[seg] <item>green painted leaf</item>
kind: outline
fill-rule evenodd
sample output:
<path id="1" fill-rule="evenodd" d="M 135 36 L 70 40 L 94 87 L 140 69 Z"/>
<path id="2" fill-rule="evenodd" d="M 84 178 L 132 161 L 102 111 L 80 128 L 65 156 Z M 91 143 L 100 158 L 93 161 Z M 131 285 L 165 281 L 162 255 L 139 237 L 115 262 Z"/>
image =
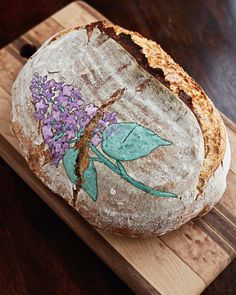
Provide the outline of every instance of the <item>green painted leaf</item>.
<path id="1" fill-rule="evenodd" d="M 97 199 L 98 192 L 97 185 L 97 173 L 93 161 L 90 161 L 89 167 L 84 171 L 83 175 L 84 179 L 84 183 L 82 187 L 83 189 L 84 190 L 89 194 L 93 201 L 96 201 Z"/>
<path id="2" fill-rule="evenodd" d="M 97 173 L 94 164 L 92 160 L 90 160 L 89 166 L 83 173 L 83 178 L 84 182 L 82 188 L 82 189 L 86 191 L 92 199 L 94 201 L 98 200 L 97 199 L 98 192 L 97 187 Z M 65 154 L 63 160 L 63 164 L 67 175 L 72 183 L 76 184 L 77 178 L 76 174 L 75 173 L 75 167 L 76 161 L 79 151 L 74 149 L 75 148 L 70 148 Z"/>
<path id="3" fill-rule="evenodd" d="M 65 154 L 63 158 L 63 164 L 67 175 L 72 183 L 76 184 L 77 178 L 76 174 L 75 173 L 75 167 L 76 161 L 79 151 L 73 148 L 70 148 Z"/>
<path id="4" fill-rule="evenodd" d="M 108 126 L 102 134 L 103 139 L 102 146 L 102 150 L 109 156 L 114 159 L 122 161 L 134 160 L 147 155 L 151 153 L 155 149 L 160 146 L 165 146 L 173 144 L 168 141 L 163 139 L 156 134 L 151 130 L 143 126 L 136 123 L 118 123 Z"/>

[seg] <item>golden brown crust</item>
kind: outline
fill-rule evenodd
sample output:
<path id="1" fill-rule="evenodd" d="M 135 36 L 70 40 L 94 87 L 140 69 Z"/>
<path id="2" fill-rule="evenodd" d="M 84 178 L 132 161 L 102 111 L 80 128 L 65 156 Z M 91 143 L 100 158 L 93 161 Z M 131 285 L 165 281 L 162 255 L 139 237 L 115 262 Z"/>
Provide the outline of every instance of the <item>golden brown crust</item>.
<path id="1" fill-rule="evenodd" d="M 103 22 L 102 26 L 106 28 L 113 28 L 113 29 L 118 37 L 122 34 L 129 35 L 134 43 L 140 47 L 142 52 L 147 59 L 149 66 L 154 69 L 161 69 L 164 74 L 163 81 L 159 80 L 160 81 L 188 105 L 191 109 L 198 121 L 203 134 L 205 149 L 205 158 L 200 175 L 198 188 L 200 195 L 206 184 L 217 168 L 221 163 L 224 157 L 226 146 L 226 138 L 224 126 L 220 115 L 211 101 L 199 85 L 176 63 L 174 61 L 156 42 L 146 39 L 138 33 L 126 30 L 120 27 Z"/>

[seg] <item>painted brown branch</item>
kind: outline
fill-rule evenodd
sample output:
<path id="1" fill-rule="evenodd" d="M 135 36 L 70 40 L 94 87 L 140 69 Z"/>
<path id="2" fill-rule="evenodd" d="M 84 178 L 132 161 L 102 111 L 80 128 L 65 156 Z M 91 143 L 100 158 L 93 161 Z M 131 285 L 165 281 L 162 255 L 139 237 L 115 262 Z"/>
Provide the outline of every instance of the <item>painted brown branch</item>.
<path id="1" fill-rule="evenodd" d="M 125 88 L 117 90 L 107 101 L 106 101 L 101 105 L 97 111 L 96 115 L 95 115 L 86 127 L 84 132 L 79 141 L 75 144 L 75 148 L 76 148 L 80 151 L 76 160 L 75 174 L 77 175 L 78 179 L 76 184 L 76 188 L 73 194 L 74 196 L 73 201 L 73 205 L 75 205 L 78 193 L 82 187 L 83 183 L 83 172 L 88 168 L 89 164 L 89 143 L 90 143 L 93 136 L 93 131 L 96 126 L 98 122 L 103 116 L 103 114 L 107 107 L 111 106 L 113 104 L 123 96 L 125 89 Z"/>

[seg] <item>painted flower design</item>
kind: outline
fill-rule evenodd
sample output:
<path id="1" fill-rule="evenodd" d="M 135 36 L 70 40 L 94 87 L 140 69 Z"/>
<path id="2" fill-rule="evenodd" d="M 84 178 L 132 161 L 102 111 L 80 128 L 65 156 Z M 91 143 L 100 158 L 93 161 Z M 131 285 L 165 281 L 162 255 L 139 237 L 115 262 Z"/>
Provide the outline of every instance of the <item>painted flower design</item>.
<path id="1" fill-rule="evenodd" d="M 36 119 L 40 121 L 43 137 L 50 150 L 52 158 L 52 165 L 53 163 L 56 167 L 62 159 L 66 151 L 78 140 L 83 133 L 87 125 L 96 114 L 98 109 L 99 108 L 92 103 L 86 104 L 82 98 L 79 89 L 71 85 L 66 84 L 62 82 L 57 82 L 53 79 L 49 80 L 47 76 L 42 77 L 37 73 L 35 73 L 30 85 L 30 89 L 32 93 L 33 101 L 32 100 L 35 110 L 34 115 Z M 94 130 L 91 142 L 96 146 L 100 144 L 102 139 L 102 133 L 106 127 L 117 122 L 117 112 L 105 112 L 102 119 L 100 119 Z"/>
<path id="2" fill-rule="evenodd" d="M 52 159 L 51 164 L 57 167 L 61 161 L 71 182 L 76 184 L 78 179 L 75 170 L 76 160 L 80 152 L 76 147 L 87 126 L 98 111 L 98 107 L 92 103 L 85 103 L 78 88 L 63 82 L 58 82 L 45 76 L 35 73 L 31 81 L 30 90 L 32 94 L 32 103 L 35 109 L 34 114 L 35 119 L 39 121 L 39 125 L 41 129 L 43 138 L 50 151 Z M 101 163 L 130 184 L 143 191 L 155 197 L 166 197 L 177 198 L 175 194 L 168 192 L 164 192 L 148 186 L 130 176 L 123 165 L 122 161 L 132 161 L 146 156 L 160 146 L 168 146 L 172 144 L 171 142 L 162 138 L 149 129 L 134 122 L 117 122 L 117 112 L 104 112 L 94 128 L 89 146 L 91 152 L 95 156 L 90 156 L 88 166 L 83 173 L 83 182 L 82 189 L 90 196 L 93 201 L 96 201 L 98 196 L 97 173 L 94 162 Z"/>

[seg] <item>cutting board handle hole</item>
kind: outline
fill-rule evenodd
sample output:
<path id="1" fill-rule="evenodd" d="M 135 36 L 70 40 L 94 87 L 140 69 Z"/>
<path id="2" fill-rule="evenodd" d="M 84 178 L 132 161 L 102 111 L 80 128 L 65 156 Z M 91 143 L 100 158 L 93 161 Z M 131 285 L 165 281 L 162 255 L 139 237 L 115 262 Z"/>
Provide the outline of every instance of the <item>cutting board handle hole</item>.
<path id="1" fill-rule="evenodd" d="M 24 44 L 20 49 L 20 55 L 25 58 L 29 58 L 30 57 L 36 52 L 37 48 L 35 45 L 31 44 Z"/>

